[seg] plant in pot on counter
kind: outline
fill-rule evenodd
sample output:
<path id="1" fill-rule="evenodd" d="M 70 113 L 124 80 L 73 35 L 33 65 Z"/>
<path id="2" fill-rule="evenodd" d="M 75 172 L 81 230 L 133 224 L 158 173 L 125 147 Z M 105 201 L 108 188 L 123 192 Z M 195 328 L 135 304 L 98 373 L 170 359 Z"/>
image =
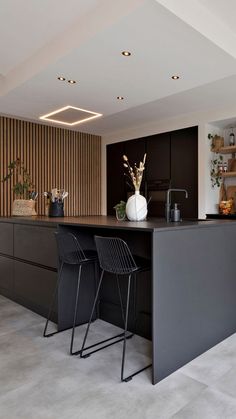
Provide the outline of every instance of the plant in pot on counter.
<path id="1" fill-rule="evenodd" d="M 14 182 L 12 189 L 16 197 L 13 203 L 12 215 L 21 215 L 25 216 L 32 215 L 36 215 L 35 208 L 35 201 L 38 195 L 33 191 L 34 186 L 30 176 L 22 161 L 18 158 L 12 161 L 8 166 L 8 171 L 7 175 L 3 178 L 2 182 L 6 182 L 12 178 Z"/>
<path id="2" fill-rule="evenodd" d="M 124 220 L 126 217 L 126 202 L 121 200 L 120 202 L 113 207 L 116 211 L 116 217 L 118 221 Z"/>

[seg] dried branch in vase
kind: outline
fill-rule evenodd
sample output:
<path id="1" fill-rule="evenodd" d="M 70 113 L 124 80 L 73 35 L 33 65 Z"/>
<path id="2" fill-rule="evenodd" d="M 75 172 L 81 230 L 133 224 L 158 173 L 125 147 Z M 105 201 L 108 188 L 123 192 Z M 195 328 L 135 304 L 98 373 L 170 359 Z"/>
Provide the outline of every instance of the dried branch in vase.
<path id="1" fill-rule="evenodd" d="M 139 191 L 141 185 L 143 174 L 144 169 L 145 169 L 146 154 L 145 152 L 142 162 L 141 160 L 138 167 L 135 162 L 134 167 L 131 166 L 126 155 L 123 155 L 123 159 L 124 161 L 123 165 L 128 171 L 128 176 L 132 183 L 134 187 L 135 191 Z"/>

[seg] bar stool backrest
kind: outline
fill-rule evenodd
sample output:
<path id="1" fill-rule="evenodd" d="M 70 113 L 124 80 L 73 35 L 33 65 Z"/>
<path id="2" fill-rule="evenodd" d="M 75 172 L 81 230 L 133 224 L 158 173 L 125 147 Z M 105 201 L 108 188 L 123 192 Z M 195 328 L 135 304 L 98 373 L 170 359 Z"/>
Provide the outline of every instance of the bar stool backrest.
<path id="1" fill-rule="evenodd" d="M 57 245 L 59 258 L 61 261 L 63 263 L 75 265 L 79 264 L 82 262 L 87 260 L 87 259 L 81 247 L 77 238 L 74 234 L 67 232 L 68 233 L 60 232 L 56 232 L 55 234 Z"/>
<path id="2" fill-rule="evenodd" d="M 119 275 L 129 274 L 136 271 L 138 268 L 127 244 L 125 241 L 119 238 L 95 236 L 95 241 L 97 249 L 98 256 L 100 267 L 105 271 Z"/>

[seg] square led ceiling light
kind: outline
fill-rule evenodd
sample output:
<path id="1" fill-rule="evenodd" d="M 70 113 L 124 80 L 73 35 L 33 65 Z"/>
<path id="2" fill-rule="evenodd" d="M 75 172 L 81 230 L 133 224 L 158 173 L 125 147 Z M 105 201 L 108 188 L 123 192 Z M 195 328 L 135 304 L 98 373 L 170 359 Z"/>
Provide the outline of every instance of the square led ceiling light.
<path id="1" fill-rule="evenodd" d="M 48 114 L 41 116 L 40 119 L 60 124 L 72 126 L 97 118 L 102 116 L 102 114 L 90 111 L 72 106 L 66 106 L 64 107 L 56 110 Z"/>

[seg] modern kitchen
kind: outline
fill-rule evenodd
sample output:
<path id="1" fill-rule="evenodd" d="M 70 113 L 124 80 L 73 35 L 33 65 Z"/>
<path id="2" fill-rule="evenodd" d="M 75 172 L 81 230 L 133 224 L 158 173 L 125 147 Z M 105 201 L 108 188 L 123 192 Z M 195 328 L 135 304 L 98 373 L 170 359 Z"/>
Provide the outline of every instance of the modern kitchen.
<path id="1" fill-rule="evenodd" d="M 0 67 L 0 360 L 1 371 L 0 419 L 33 418 L 125 418 L 236 418 L 235 368 L 236 340 L 236 287 L 234 246 L 236 233 L 236 108 L 235 102 L 236 56 L 233 46 L 235 34 L 232 16 L 236 7 L 230 0 L 232 11 L 226 11 L 221 0 L 197 0 L 191 6 L 182 0 L 178 5 L 170 0 L 134 0 L 115 2 L 92 0 L 70 0 L 66 12 L 61 1 L 33 4 L 24 0 L 25 14 L 14 0 L 1 3 L 2 59 Z M 221 31 L 213 31 L 216 24 Z"/>

